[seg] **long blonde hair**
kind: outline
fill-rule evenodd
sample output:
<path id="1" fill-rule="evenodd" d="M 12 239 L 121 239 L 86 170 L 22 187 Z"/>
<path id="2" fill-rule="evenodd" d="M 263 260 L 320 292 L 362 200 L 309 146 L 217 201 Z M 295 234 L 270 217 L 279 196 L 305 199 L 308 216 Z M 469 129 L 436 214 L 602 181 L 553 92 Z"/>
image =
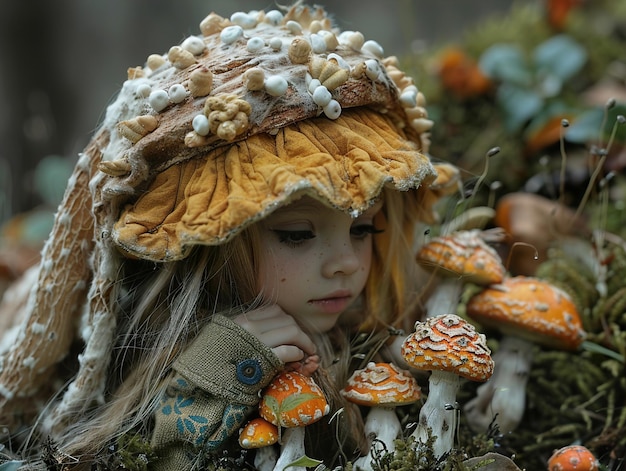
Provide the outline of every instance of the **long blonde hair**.
<path id="1" fill-rule="evenodd" d="M 159 264 L 134 260 L 125 261 L 124 272 L 120 279 L 119 319 L 113 358 L 108 372 L 107 397 L 104 404 L 88 411 L 54 439 L 63 453 L 82 459 L 97 453 L 129 430 L 149 435 L 150 420 L 170 373 L 172 362 L 215 313 L 237 313 L 260 305 L 256 290 L 257 257 L 261 250 L 257 226 L 253 225 L 227 243 L 219 246 L 198 247 L 182 261 Z M 385 233 L 375 235 L 372 268 L 363 296 L 363 308 L 359 318 L 359 328 L 374 330 L 400 323 L 418 288 L 411 283 L 417 279 L 416 265 L 413 260 L 412 245 L 416 209 L 419 205 L 416 192 L 384 191 L 384 207 L 375 222 Z M 336 408 L 344 406 L 338 392 L 348 376 L 349 344 L 339 345 L 338 336 L 335 330 L 331 335 L 313 335 L 322 353 L 322 369 L 326 372 L 320 379 L 327 390 L 332 388 L 331 395 Z M 360 430 L 361 426 L 357 424 L 352 429 Z"/>

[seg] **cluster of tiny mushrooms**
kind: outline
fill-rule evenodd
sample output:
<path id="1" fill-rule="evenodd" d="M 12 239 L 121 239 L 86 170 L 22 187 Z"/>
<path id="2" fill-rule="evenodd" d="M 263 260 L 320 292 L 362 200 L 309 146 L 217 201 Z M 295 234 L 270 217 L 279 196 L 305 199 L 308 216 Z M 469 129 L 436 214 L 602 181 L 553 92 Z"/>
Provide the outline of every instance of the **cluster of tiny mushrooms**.
<path id="1" fill-rule="evenodd" d="M 186 149 L 213 148 L 259 132 L 270 132 L 299 118 L 322 115 L 336 120 L 345 106 L 360 106 L 359 96 L 366 94 L 363 103 L 376 103 L 381 88 L 387 91 L 378 100 L 381 110 L 389 112 L 388 89 L 395 86 L 394 98 L 404 111 L 404 126 L 411 126 L 420 137 L 423 151 L 428 151 L 428 132 L 433 124 L 426 113 L 424 96 L 400 69 L 395 57 L 384 57 L 383 47 L 354 30 L 336 34 L 323 11 L 312 11 L 308 8 L 293 8 L 286 14 L 277 10 L 234 13 L 228 20 L 212 12 L 200 23 L 201 36 L 190 36 L 165 54 L 150 54 L 144 67 L 129 68 L 128 83 L 135 103 L 123 112 L 132 116 L 115 123 L 120 136 L 113 136 L 98 168 L 106 175 L 124 179 L 130 184 L 144 177 L 142 162 L 164 150 L 146 138 L 166 122 L 174 122 L 161 131 L 170 134 L 186 129 L 180 139 Z M 428 302 L 426 320 L 415 323 L 415 330 L 402 342 L 402 356 L 408 368 L 430 371 L 428 397 L 421 409 L 418 423 L 413 433 L 418 445 L 434 435 L 433 452 L 439 457 L 452 449 L 458 412 L 454 398 L 463 378 L 482 382 L 476 397 L 465 406 L 468 422 L 477 431 L 485 431 L 495 417 L 502 432 L 512 431 L 520 422 L 524 409 L 525 387 L 532 357 L 532 342 L 564 349 L 577 349 L 585 337 L 576 308 L 566 293 L 536 278 L 508 275 L 497 253 L 484 241 L 479 230 L 461 230 L 435 238 L 423 246 L 416 260 L 438 278 L 439 286 Z M 330 413 L 324 395 L 311 378 L 294 371 L 281 372 L 263 392 L 258 416 L 241 431 L 240 443 L 243 448 L 259 448 L 254 462 L 260 470 L 281 470 L 304 455 L 304 427 Z M 390 452 L 402 429 L 393 408 L 421 400 L 420 389 L 412 373 L 391 363 L 371 363 L 354 373 L 341 393 L 350 401 L 369 408 L 364 430 L 381 444 Z M 467 305 L 467 314 L 482 326 L 500 330 L 503 337 L 493 358 L 483 333 L 454 313 L 464 282 L 486 285 Z M 268 100 L 280 100 L 288 116 L 283 123 L 279 115 L 268 112 Z M 372 469 L 369 454 L 356 462 L 362 470 Z M 272 443 L 281 442 L 280 456 L 273 455 Z M 192 155 L 178 148 L 181 159 Z M 162 115 L 178 107 L 164 120 Z"/>

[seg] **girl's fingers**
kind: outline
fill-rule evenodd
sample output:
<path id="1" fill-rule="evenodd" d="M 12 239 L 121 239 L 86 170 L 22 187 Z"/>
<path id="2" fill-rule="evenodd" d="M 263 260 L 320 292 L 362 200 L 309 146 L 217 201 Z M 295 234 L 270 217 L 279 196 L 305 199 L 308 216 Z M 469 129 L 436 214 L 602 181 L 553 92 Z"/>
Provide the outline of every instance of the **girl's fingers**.
<path id="1" fill-rule="evenodd" d="M 315 345 L 308 335 L 304 332 L 296 322 L 293 317 L 287 314 L 278 305 L 271 305 L 242 314 L 234 318 L 234 321 L 269 347 L 274 348 L 281 346 L 293 346 L 308 355 L 313 355 L 316 350 Z"/>
<path id="2" fill-rule="evenodd" d="M 298 347 L 301 350 L 308 355 L 314 354 L 316 350 L 314 342 L 295 324 L 268 331 L 258 336 L 260 340 L 271 348 L 286 345 Z"/>
<path id="3" fill-rule="evenodd" d="M 285 363 L 296 362 L 300 362 L 304 358 L 305 354 L 302 350 L 297 347 L 290 345 L 280 345 L 280 346 L 272 348 L 272 350 L 277 357 Z"/>

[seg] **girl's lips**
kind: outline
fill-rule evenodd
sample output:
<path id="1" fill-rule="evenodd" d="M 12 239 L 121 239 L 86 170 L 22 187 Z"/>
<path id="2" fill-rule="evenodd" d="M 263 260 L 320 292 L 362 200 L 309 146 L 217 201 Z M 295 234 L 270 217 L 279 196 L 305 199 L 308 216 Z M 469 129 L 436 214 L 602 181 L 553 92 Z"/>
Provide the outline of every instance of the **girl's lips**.
<path id="1" fill-rule="evenodd" d="M 311 300 L 308 303 L 317 307 L 325 313 L 330 314 L 337 314 L 343 312 L 348 306 L 352 300 L 351 293 L 342 291 L 328 295 L 330 297 Z"/>

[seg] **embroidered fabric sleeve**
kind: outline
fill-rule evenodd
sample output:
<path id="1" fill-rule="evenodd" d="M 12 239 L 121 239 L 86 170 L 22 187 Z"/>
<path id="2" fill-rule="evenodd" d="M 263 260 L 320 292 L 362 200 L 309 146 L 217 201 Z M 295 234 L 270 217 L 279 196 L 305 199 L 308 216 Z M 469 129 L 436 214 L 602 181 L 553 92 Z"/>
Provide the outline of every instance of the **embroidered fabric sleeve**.
<path id="1" fill-rule="evenodd" d="M 155 464 L 154 470 L 177 470 L 190 469 L 199 450 L 210 451 L 218 450 L 225 441 L 243 425 L 246 419 L 256 408 L 259 393 L 284 365 L 270 349 L 252 335 L 224 316 L 215 316 L 211 323 L 205 327 L 194 341 L 180 356 L 174 364 L 175 374 L 168 386 L 155 413 L 155 426 L 151 443 L 160 458 Z"/>

